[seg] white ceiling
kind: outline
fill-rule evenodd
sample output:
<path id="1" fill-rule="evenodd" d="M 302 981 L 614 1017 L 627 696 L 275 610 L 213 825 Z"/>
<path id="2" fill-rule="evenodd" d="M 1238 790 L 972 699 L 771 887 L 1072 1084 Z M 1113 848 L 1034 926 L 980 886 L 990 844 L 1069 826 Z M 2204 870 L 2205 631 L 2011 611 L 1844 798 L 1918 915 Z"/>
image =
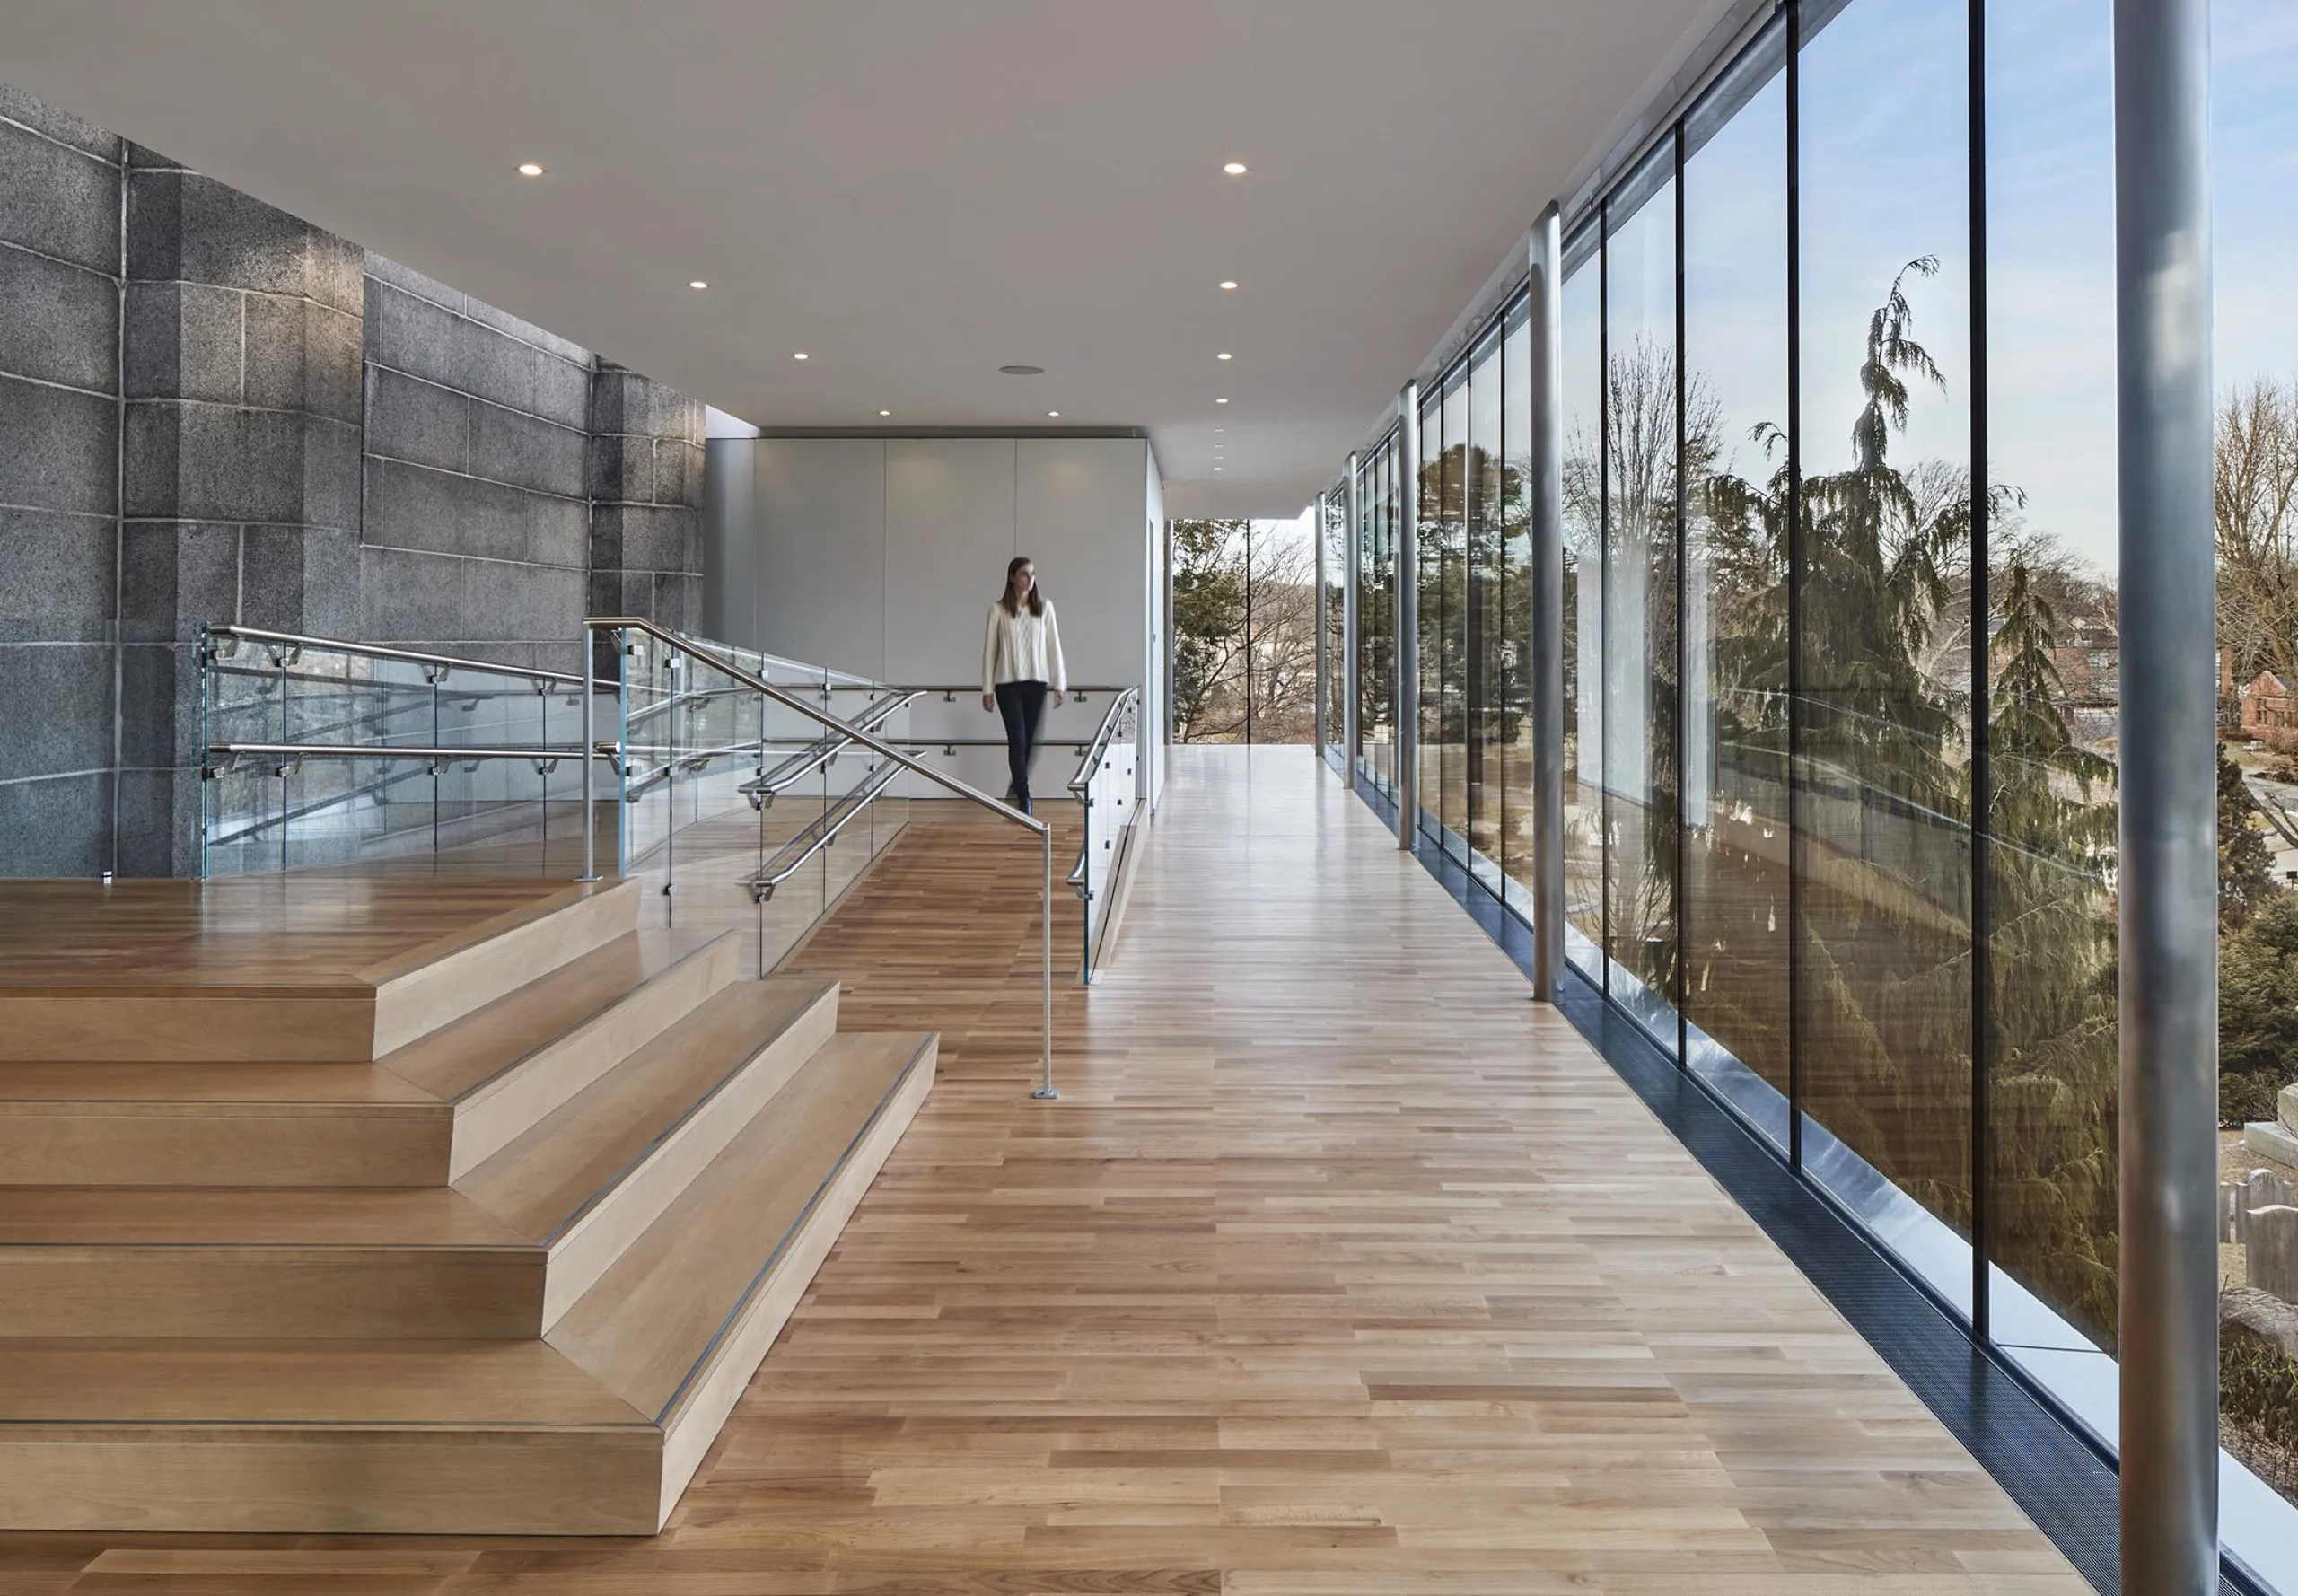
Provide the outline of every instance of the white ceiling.
<path id="1" fill-rule="evenodd" d="M 1177 513 L 1290 516 L 1325 483 L 1546 202 L 1705 33 L 1728 0 L 11 0 L 0 20 L 0 78 L 763 426 L 1125 426 L 1149 430 Z M 1044 377 L 999 375 L 1006 363 L 1043 364 Z M 514 175 L 525 159 L 549 167 L 540 180 Z"/>

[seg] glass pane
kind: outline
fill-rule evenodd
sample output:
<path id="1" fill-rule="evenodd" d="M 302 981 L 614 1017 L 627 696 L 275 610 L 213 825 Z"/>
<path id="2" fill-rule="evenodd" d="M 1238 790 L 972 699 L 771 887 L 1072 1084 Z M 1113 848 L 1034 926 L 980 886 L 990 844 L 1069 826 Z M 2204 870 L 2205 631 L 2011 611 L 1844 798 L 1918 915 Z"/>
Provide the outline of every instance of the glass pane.
<path id="1" fill-rule="evenodd" d="M 1248 711 L 1242 740 L 1257 743 L 1305 744 L 1313 741 L 1315 670 L 1315 557 L 1311 515 L 1288 521 L 1251 522 L 1249 529 L 1243 658 Z"/>
<path id="2" fill-rule="evenodd" d="M 1320 706 L 1324 739 L 1329 747 L 1339 747 L 1346 734 L 1346 587 L 1349 546 L 1346 483 L 1338 483 L 1326 493 L 1323 520 L 1318 532 L 1323 551 L 1324 654 L 1326 668 L 1323 700 Z"/>
<path id="3" fill-rule="evenodd" d="M 1384 462 L 1389 447 L 1384 443 L 1359 460 L 1359 519 L 1356 532 L 1359 565 L 1358 623 L 1358 725 L 1360 768 L 1379 791 L 1392 791 L 1391 748 L 1394 689 L 1392 651 L 1394 598 L 1389 546 L 1384 529 Z"/>
<path id="4" fill-rule="evenodd" d="M 1564 841 L 1567 958 L 1601 980 L 1603 938 L 1603 726 L 1602 451 L 1601 439 L 1602 320 L 1601 271 L 1592 258 L 1567 274 L 1563 286 L 1563 507 L 1565 723 L 1562 731 L 1564 773 Z"/>
<path id="5" fill-rule="evenodd" d="M 1493 717 L 1489 724 L 1492 755 L 1500 768 L 1487 775 L 1501 789 L 1496 829 L 1507 901 L 1529 917 L 1532 911 L 1534 808 L 1532 801 L 1532 723 L 1529 685 L 1532 636 L 1531 583 L 1531 338 L 1527 308 L 1520 304 L 1508 324 L 1503 349 L 1502 457 L 1498 470 L 1497 590 L 1487 682 Z"/>
<path id="6" fill-rule="evenodd" d="M 2114 850 L 2116 486 L 2110 463 L 2117 447 L 2111 30 L 2107 0 L 1997 0 L 1988 7 L 1989 585 L 1987 1080 L 1991 1127 L 1990 1257 L 2008 1277 L 1992 1291 L 1996 1338 L 2015 1343 L 2066 1346 L 2065 1329 L 2028 1311 L 2029 1293 L 2101 1346 L 2113 1346 L 2118 1267 Z"/>
<path id="7" fill-rule="evenodd" d="M 1451 523 L 1447 510 L 1449 487 L 1456 504 L 1457 469 L 1447 471 L 1444 454 L 1443 407 L 1439 396 L 1423 403 L 1419 419 L 1419 459 L 1415 478 L 1417 692 L 1416 794 L 1422 832 L 1441 840 L 1445 738 L 1444 715 L 1445 670 L 1451 652 L 1446 646 L 1446 547 Z"/>
<path id="8" fill-rule="evenodd" d="M 1500 601 L 1502 363 L 1496 334 L 1474 353 L 1467 392 L 1467 444 L 1463 458 L 1466 597 L 1462 692 L 1465 737 L 1464 810 L 1471 871 L 1489 889 L 1499 891 L 1501 847 L 1501 760 L 1494 691 L 1500 675 L 1495 651 L 1501 640 Z"/>
<path id="9" fill-rule="evenodd" d="M 1802 539 L 1799 798 L 1800 940 L 1799 1056 L 1803 1107 L 1822 1134 L 1805 1142 L 1809 1165 L 1871 1222 L 1897 1197 L 1876 1176 L 1961 1232 L 1970 1211 L 1970 857 L 1969 841 L 1968 622 L 1956 601 L 1969 577 L 1967 6 L 1962 0 L 1858 0 L 1806 43 L 1801 82 Z M 1958 1267 L 1949 1250 L 1908 1260 L 1967 1305 L 1968 1253 Z M 1926 1232 L 1912 1227 L 1894 1240 L 1917 1249 Z"/>
<path id="10" fill-rule="evenodd" d="M 1607 949 L 1614 963 L 1612 994 L 1671 1050 L 1675 1044 L 1676 715 L 1678 560 L 1677 367 L 1675 326 L 1675 189 L 1671 146 L 1655 162 L 1663 175 L 1629 183 L 1646 197 L 1630 215 L 1611 218 L 1606 247 L 1606 385 L 1603 667 L 1606 704 L 1602 761 L 1609 814 L 1606 831 Z"/>
<path id="11" fill-rule="evenodd" d="M 2290 600 L 2298 569 L 2298 508 L 2288 491 L 2298 460 L 2298 325 L 2289 313 L 2294 258 L 2298 258 L 2298 13 L 2285 0 L 2213 0 L 2212 134 L 2219 502 L 2218 638 L 2222 652 L 2222 721 L 2233 723 L 2221 768 L 2220 1096 L 2223 1180 L 2242 1184 L 2241 1234 L 2222 1253 L 2223 1278 L 2289 1304 L 2298 1302 L 2298 1279 L 2286 1266 L 2277 1274 L 2249 1214 L 2283 1187 L 2298 1187 L 2298 850 L 2288 843 L 2298 808 L 2298 748 L 2288 685 L 2298 680 L 2298 614 Z M 2222 1521 L 2225 1543 L 2285 1593 L 2298 1592 L 2298 1523 L 2283 1504 L 2298 1502 L 2298 1362 L 2230 1320 L 2222 1334 L 2222 1439 L 2248 1474 L 2223 1477 Z"/>
<path id="12" fill-rule="evenodd" d="M 1777 31 L 1742 67 L 1769 80 L 1687 159 L 1684 183 L 1687 537 L 1685 589 L 1682 896 L 1688 1060 L 1778 1141 L 1786 1140 L 1790 851 L 1787 797 L 1787 249 L 1784 42 Z M 1748 1090 L 1750 1072 L 1770 1089 Z"/>

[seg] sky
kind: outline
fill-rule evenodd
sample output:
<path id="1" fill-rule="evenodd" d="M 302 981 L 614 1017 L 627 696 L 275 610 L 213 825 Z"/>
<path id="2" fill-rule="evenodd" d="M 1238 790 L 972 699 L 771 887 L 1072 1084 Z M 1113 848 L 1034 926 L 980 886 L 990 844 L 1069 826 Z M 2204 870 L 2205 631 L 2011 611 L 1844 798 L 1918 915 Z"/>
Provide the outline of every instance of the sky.
<path id="1" fill-rule="evenodd" d="M 2051 536 L 2103 575 L 2115 567 L 2114 293 L 2110 0 L 1989 0 L 1987 44 L 1989 442 L 1991 478 L 2024 494 L 2024 528 Z M 1806 43 L 1802 70 L 1804 464 L 1809 471 L 1846 464 L 1867 320 L 1901 266 L 1921 255 L 1940 260 L 1938 276 L 1908 279 L 1915 336 L 1942 368 L 1943 385 L 1918 388 L 1896 459 L 1968 461 L 1971 382 L 1966 0 L 1857 0 Z M 2292 0 L 2215 0 L 2213 110 L 2216 368 L 2220 393 L 2259 376 L 2298 376 L 2298 2 Z M 1764 469 L 1749 429 L 1785 417 L 1784 83 L 1776 77 L 1688 160 L 1685 187 L 1688 369 L 1708 375 L 1742 475 Z M 1633 247 L 1640 217 L 1615 226 L 1614 338 L 1647 299 L 1664 303 L 1668 251 Z M 1592 387 L 1593 328 L 1567 315 L 1566 384 Z M 1592 303 L 1591 282 L 1574 281 L 1566 303 Z"/>

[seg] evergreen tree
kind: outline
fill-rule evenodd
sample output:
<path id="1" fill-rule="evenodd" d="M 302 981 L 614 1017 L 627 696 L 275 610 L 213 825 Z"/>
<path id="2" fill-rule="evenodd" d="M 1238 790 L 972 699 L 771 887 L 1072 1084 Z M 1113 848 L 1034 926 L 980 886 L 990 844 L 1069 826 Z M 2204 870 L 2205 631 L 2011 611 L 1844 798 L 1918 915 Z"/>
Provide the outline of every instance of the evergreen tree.
<path id="1" fill-rule="evenodd" d="M 2067 696 L 2056 664 L 2057 614 L 2019 548 L 1991 576 L 1995 614 L 1989 706 L 1988 1027 L 1994 1253 L 1998 1260 L 2103 1344 L 2111 1346 L 2117 1305 L 2118 1171 L 2114 1117 L 2118 1086 L 2113 907 L 2108 890 L 2117 839 L 2111 763 L 2075 744 L 2060 706 Z"/>
<path id="2" fill-rule="evenodd" d="M 2255 802 L 2243 782 L 2242 775 L 2222 744 L 2218 746 L 2216 775 L 2219 897 L 2219 917 L 2222 933 L 2245 925 L 2277 890 L 2272 879 L 2272 852 L 2258 822 Z"/>

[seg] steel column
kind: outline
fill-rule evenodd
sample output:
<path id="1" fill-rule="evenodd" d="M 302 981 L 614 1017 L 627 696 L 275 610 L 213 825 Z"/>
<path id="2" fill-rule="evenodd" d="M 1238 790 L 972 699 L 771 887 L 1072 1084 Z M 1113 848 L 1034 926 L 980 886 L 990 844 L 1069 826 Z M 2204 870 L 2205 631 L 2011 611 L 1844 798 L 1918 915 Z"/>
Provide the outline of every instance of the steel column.
<path id="1" fill-rule="evenodd" d="M 1537 1000 L 1556 1002 L 1564 962 L 1563 731 L 1564 718 L 1564 592 L 1562 505 L 1562 259 L 1560 208 L 1551 203 L 1533 227 L 1530 249 L 1531 428 L 1530 478 L 1531 691 L 1533 740 L 1533 986 Z"/>
<path id="2" fill-rule="evenodd" d="M 1396 701 L 1394 790 L 1398 819 L 1397 839 L 1399 850 L 1411 852 L 1417 829 L 1417 715 L 1419 699 L 1417 595 L 1417 536 L 1420 521 L 1420 480 L 1417 381 L 1406 383 L 1399 395 L 1397 545 L 1393 565 L 1396 585 L 1394 654 Z"/>
<path id="3" fill-rule="evenodd" d="M 1327 745 L 1326 719 L 1329 692 L 1328 633 L 1329 618 L 1327 556 L 1328 527 L 1328 495 L 1320 491 L 1314 501 L 1315 548 L 1315 643 L 1314 653 L 1315 706 L 1313 741 L 1318 765 L 1324 763 Z"/>
<path id="4" fill-rule="evenodd" d="M 2122 749 L 2119 831 L 2121 1590 L 2135 1596 L 2213 1596 L 2218 1587 L 2217 1510 L 2216 988 L 2215 688 L 2211 271 L 2207 178 L 2208 0 L 2114 0 Z"/>

